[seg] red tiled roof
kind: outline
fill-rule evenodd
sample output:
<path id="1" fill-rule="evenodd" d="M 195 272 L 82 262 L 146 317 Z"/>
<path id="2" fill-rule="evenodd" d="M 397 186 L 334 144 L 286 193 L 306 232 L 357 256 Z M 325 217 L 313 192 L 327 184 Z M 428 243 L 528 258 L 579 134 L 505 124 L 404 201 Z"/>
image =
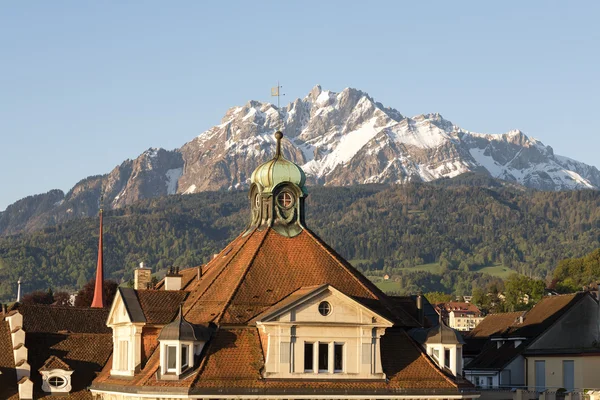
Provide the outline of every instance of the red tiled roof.
<path id="1" fill-rule="evenodd" d="M 408 327 L 419 326 L 413 317 L 400 308 L 394 306 L 380 290 L 326 245 L 315 235 L 307 230 L 293 238 L 283 237 L 270 228 L 239 236 L 215 258 L 209 262 L 201 280 L 192 280 L 185 289 L 191 292 L 184 306 L 185 317 L 189 321 L 195 323 L 217 322 L 221 324 L 246 324 L 254 317 L 264 311 L 301 287 L 329 284 L 349 296 L 400 325 Z"/>
<path id="2" fill-rule="evenodd" d="M 382 366 L 388 380 L 374 381 L 333 380 L 287 379 L 263 379 L 260 372 L 264 366 L 264 358 L 257 328 L 241 327 L 239 328 L 219 329 L 209 343 L 204 357 L 198 370 L 185 379 L 177 381 L 157 381 L 155 374 L 159 367 L 158 351 L 154 354 L 141 372 L 131 380 L 121 379 L 110 376 L 110 368 L 106 367 L 94 383 L 95 388 L 119 386 L 143 386 L 146 390 L 150 387 L 171 386 L 186 387 L 191 394 L 242 393 L 246 392 L 278 394 L 296 392 L 301 393 L 359 393 L 363 392 L 388 394 L 393 393 L 417 393 L 421 390 L 430 393 L 434 390 L 441 390 L 441 393 L 457 393 L 461 388 L 469 390 L 473 386 L 460 378 L 456 381 L 434 366 L 432 362 L 408 336 L 403 329 L 396 328 L 388 329 L 381 341 Z"/>
<path id="3" fill-rule="evenodd" d="M 151 290 L 138 290 L 136 293 L 138 300 L 145 317 L 148 324 L 167 324 L 171 322 L 176 315 L 179 308 L 179 305 L 183 303 L 189 292 L 181 291 Z"/>
<path id="4" fill-rule="evenodd" d="M 23 330 L 28 333 L 39 332 L 53 333 L 64 331 L 76 333 L 112 333 L 111 329 L 106 326 L 109 309 L 107 308 L 72 307 L 68 306 L 57 306 L 37 304 L 18 304 L 17 309 L 23 316 Z"/>

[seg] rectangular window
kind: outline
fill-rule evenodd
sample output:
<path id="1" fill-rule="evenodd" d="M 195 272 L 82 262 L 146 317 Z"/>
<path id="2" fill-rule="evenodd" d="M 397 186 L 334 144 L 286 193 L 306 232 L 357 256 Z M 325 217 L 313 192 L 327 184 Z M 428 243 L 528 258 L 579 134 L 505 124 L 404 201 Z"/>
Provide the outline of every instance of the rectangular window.
<path id="1" fill-rule="evenodd" d="M 450 368 L 450 349 L 444 349 L 444 365 L 446 368 Z"/>
<path id="2" fill-rule="evenodd" d="M 546 386 L 545 379 L 545 361 L 543 360 L 536 360 L 535 363 L 535 383 L 536 389 L 537 391 L 541 391 L 545 390 Z"/>
<path id="3" fill-rule="evenodd" d="M 328 372 L 329 368 L 329 344 L 327 343 L 319 343 L 318 348 L 318 366 L 319 372 Z"/>
<path id="4" fill-rule="evenodd" d="M 172 372 L 176 371 L 177 362 L 176 361 L 177 347 L 175 346 L 167 346 L 167 371 Z"/>
<path id="5" fill-rule="evenodd" d="M 434 348 L 432 352 L 432 355 L 435 360 L 439 362 L 439 350 L 440 349 Z"/>
<path id="6" fill-rule="evenodd" d="M 304 368 L 305 372 L 314 371 L 313 360 L 314 354 L 313 347 L 314 349 L 314 344 L 305 342 L 304 345 Z"/>
<path id="7" fill-rule="evenodd" d="M 571 391 L 574 390 L 574 361 L 572 360 L 564 360 L 563 363 L 563 386 L 567 391 Z"/>
<path id="8" fill-rule="evenodd" d="M 334 372 L 343 372 L 343 356 L 344 344 L 340 343 L 335 343 L 334 348 Z"/>
<path id="9" fill-rule="evenodd" d="M 181 348 L 181 365 L 182 369 L 187 367 L 188 365 L 188 357 L 189 345 L 182 345 Z"/>

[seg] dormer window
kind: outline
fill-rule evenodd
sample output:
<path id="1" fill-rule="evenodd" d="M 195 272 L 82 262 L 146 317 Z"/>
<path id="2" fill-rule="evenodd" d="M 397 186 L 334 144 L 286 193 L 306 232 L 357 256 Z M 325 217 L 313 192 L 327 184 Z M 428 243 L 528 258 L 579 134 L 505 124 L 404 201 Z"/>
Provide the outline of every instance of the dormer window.
<path id="1" fill-rule="evenodd" d="M 48 393 L 66 394 L 70 392 L 72 388 L 71 383 L 71 375 L 73 374 L 73 370 L 62 360 L 55 356 L 50 356 L 39 370 L 39 372 L 42 376 L 42 390 Z"/>
<path id="2" fill-rule="evenodd" d="M 179 313 L 175 320 L 164 327 L 159 335 L 158 339 L 160 347 L 160 361 L 161 367 L 160 371 L 161 379 L 177 379 L 183 374 L 194 367 L 194 356 L 199 355 L 210 335 L 208 328 L 192 325 L 183 318 L 182 308 L 180 307 Z"/>

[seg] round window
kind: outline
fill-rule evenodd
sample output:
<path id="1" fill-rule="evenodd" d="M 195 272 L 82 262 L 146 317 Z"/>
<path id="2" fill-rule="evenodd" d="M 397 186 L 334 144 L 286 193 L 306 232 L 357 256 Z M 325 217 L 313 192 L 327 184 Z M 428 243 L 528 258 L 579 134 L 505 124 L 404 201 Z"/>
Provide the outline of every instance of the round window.
<path id="1" fill-rule="evenodd" d="M 330 314 L 331 312 L 331 307 L 330 303 L 324 301 L 320 303 L 318 307 L 319 313 L 324 316 L 326 316 Z"/>
<path id="2" fill-rule="evenodd" d="M 279 193 L 277 197 L 277 202 L 280 207 L 287 209 L 293 207 L 294 203 L 294 197 L 291 193 L 287 191 L 282 191 L 284 192 Z"/>
<path id="3" fill-rule="evenodd" d="M 48 384 L 53 387 L 58 388 L 59 388 L 65 385 L 67 383 L 66 382 L 65 378 L 57 376 L 53 376 L 48 379 Z"/>
<path id="4" fill-rule="evenodd" d="M 256 194 L 255 199 L 255 206 L 258 210 L 260 208 L 261 202 L 260 194 Z"/>

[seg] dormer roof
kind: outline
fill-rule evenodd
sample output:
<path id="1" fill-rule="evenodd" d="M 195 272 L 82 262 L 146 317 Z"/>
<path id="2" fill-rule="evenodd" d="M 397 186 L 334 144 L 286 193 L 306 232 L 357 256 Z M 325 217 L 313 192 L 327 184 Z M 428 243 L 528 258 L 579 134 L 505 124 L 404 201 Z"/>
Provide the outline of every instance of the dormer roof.
<path id="1" fill-rule="evenodd" d="M 72 370 L 68 364 L 57 357 L 53 355 L 52 354 L 45 362 L 41 368 L 39 368 L 39 371 L 47 371 L 59 369 L 60 370 L 68 371 L 72 371 Z"/>
<path id="2" fill-rule="evenodd" d="M 161 331 L 158 337 L 159 341 L 173 340 L 180 341 L 207 341 L 210 336 L 210 332 L 207 327 L 201 326 L 195 326 L 184 319 L 182 309 L 180 306 L 178 315 L 175 320 L 164 327 Z"/>

